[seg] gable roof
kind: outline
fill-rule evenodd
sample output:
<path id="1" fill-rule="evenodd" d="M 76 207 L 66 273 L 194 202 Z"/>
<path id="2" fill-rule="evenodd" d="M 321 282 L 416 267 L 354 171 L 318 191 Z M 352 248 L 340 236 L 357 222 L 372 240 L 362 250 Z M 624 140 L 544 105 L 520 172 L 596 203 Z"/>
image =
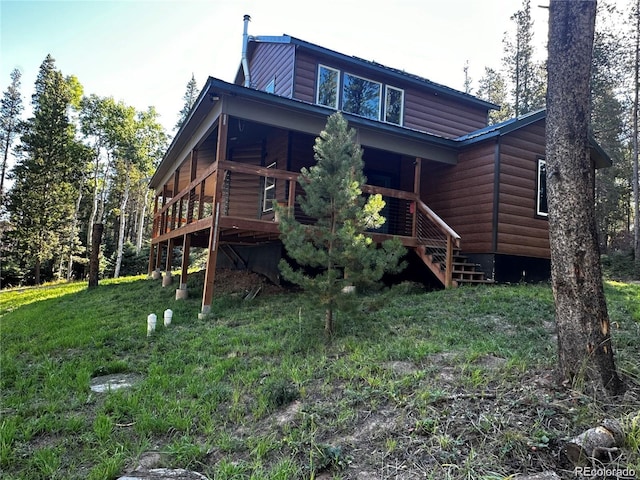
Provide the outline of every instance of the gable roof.
<path id="1" fill-rule="evenodd" d="M 471 145 L 496 137 L 502 136 L 542 120 L 546 120 L 546 109 L 541 109 L 521 116 L 513 118 L 503 122 L 485 127 L 454 139 L 461 146 L 466 146 Z M 590 152 L 591 156 L 594 161 L 596 168 L 604 168 L 612 166 L 613 162 L 611 158 L 598 143 L 590 132 L 589 137 Z"/>
<path id="2" fill-rule="evenodd" d="M 385 66 L 374 61 L 370 61 L 354 56 L 347 55 L 285 34 L 281 36 L 248 36 L 249 47 L 251 50 L 251 44 L 262 43 L 275 43 L 288 44 L 305 49 L 318 55 L 331 58 L 337 61 L 350 63 L 355 66 L 361 67 L 400 81 L 411 84 L 418 88 L 427 88 L 432 91 L 440 94 L 455 98 L 458 100 L 484 108 L 498 110 L 499 106 L 463 92 L 429 80 L 423 77 L 405 72 L 405 71 Z M 235 79 L 242 78 L 243 74 L 242 66 L 241 64 Z"/>

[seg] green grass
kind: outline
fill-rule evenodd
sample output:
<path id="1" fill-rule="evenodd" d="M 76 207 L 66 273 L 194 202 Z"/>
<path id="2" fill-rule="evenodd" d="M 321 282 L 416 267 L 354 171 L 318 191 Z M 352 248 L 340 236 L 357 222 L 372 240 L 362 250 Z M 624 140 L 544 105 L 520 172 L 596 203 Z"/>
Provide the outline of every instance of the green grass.
<path id="1" fill-rule="evenodd" d="M 638 404 L 624 403 L 616 410 L 547 382 L 536 386 L 555 367 L 555 346 L 550 329 L 555 314 L 549 285 L 483 286 L 428 292 L 402 286 L 363 297 L 360 311 L 337 315 L 335 337 L 329 342 L 323 334 L 323 313 L 307 303 L 303 294 L 285 293 L 259 296 L 249 303 L 234 295 L 216 296 L 210 319 L 198 319 L 200 300 L 197 294 L 185 301 L 174 301 L 175 290 L 141 276 L 101 282 L 99 288 L 88 290 L 83 282 L 9 291 L 0 293 L 1 364 L 0 470 L 7 479 L 111 479 L 136 466 L 144 454 L 159 453 L 162 467 L 191 468 L 216 479 L 314 479 L 323 471 L 331 472 L 331 478 L 354 478 L 359 469 L 384 478 L 393 478 L 393 471 L 425 472 L 423 478 L 501 478 L 551 465 L 558 444 L 607 413 L 622 416 L 629 426 L 628 449 L 620 461 L 638 467 Z M 606 289 L 619 370 L 636 381 L 640 378 L 640 285 L 608 282 Z M 131 373 L 141 380 L 131 388 L 103 393 L 90 391 L 91 378 L 112 373 Z M 146 336 L 146 317 L 151 312 L 158 314 L 158 329 L 151 337 Z M 165 308 L 175 311 L 169 329 L 161 324 Z"/>

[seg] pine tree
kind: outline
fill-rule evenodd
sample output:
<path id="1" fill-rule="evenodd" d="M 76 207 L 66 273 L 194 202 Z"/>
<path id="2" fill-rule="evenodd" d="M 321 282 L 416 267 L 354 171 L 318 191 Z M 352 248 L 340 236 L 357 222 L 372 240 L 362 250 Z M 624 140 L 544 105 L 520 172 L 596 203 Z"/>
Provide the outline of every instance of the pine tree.
<path id="1" fill-rule="evenodd" d="M 49 54 L 42 63 L 35 85 L 35 93 L 32 98 L 33 117 L 26 122 L 25 130 L 21 138 L 21 155 L 12 172 L 14 183 L 8 203 L 8 207 L 18 247 L 34 270 L 35 282 L 40 283 L 41 266 L 60 252 L 62 242 L 68 241 L 70 220 L 73 216 L 79 178 L 84 167 L 76 163 L 74 129 L 68 119 L 68 110 L 77 97 L 77 81 L 70 82 L 55 67 L 55 61 Z"/>
<path id="2" fill-rule="evenodd" d="M 534 59 L 533 34 L 534 25 L 531 14 L 530 0 L 524 0 L 522 10 L 517 11 L 510 19 L 516 24 L 515 43 L 505 36 L 504 45 L 505 56 L 503 62 L 511 82 L 513 102 L 513 109 L 515 116 L 520 116 L 544 107 L 545 99 L 545 70 L 543 65 L 536 63 Z"/>
<path id="3" fill-rule="evenodd" d="M 493 69 L 486 67 L 484 76 L 480 79 L 478 89 L 477 96 L 485 100 L 500 106 L 500 110 L 493 110 L 489 112 L 489 124 L 496 124 L 507 120 L 513 117 L 513 111 L 507 99 L 507 89 L 505 80 L 500 73 Z"/>
<path id="4" fill-rule="evenodd" d="M 404 267 L 399 262 L 405 251 L 398 240 L 387 240 L 380 249 L 366 234 L 367 229 L 379 228 L 386 220 L 379 214 L 385 204 L 380 195 L 372 195 L 365 199 L 360 188 L 366 181 L 363 174 L 362 149 L 353 142 L 354 131 L 348 128 L 347 122 L 338 111 L 329 117 L 325 128 L 316 140 L 314 147 L 316 164 L 308 169 L 302 168 L 299 182 L 306 195 L 296 198 L 306 216 L 315 219 L 314 225 L 304 225 L 297 222 L 291 213 L 279 207 L 281 238 L 288 254 L 300 267 L 295 267 L 285 260 L 280 261 L 280 269 L 285 279 L 301 286 L 325 308 L 325 331 L 331 335 L 334 329 L 333 314 L 335 309 L 346 308 L 355 296 L 343 294 L 343 287 L 351 285 L 357 286 L 372 285 L 379 281 L 385 272 L 398 272 Z M 313 274 L 307 267 L 319 273 Z"/>
<path id="5" fill-rule="evenodd" d="M 11 82 L 0 103 L 0 142 L 2 146 L 2 153 L 3 157 L 2 162 L 0 178 L 0 206 L 4 205 L 3 197 L 4 193 L 4 184 L 8 159 L 13 143 L 20 130 L 20 116 L 23 110 L 22 99 L 20 92 L 20 85 L 21 73 L 18 69 L 14 69 L 10 74 Z"/>
<path id="6" fill-rule="evenodd" d="M 179 130 L 184 122 L 187 118 L 194 104 L 198 97 L 199 93 L 194 74 L 191 78 L 187 85 L 185 93 L 183 97 L 184 104 L 182 109 L 179 113 L 179 117 L 177 122 L 173 130 Z"/>

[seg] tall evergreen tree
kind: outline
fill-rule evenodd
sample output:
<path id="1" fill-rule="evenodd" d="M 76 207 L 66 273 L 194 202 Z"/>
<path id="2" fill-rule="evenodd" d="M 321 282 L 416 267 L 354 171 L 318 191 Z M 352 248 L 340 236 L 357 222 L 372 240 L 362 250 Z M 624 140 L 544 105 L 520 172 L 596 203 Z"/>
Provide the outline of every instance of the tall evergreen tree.
<path id="1" fill-rule="evenodd" d="M 55 67 L 55 60 L 48 54 L 41 66 L 35 84 L 35 92 L 32 98 L 33 116 L 27 122 L 21 140 L 21 156 L 16 164 L 12 175 L 14 183 L 8 204 L 8 208 L 19 248 L 26 260 L 34 269 L 35 282 L 40 284 L 42 263 L 51 260 L 60 250 L 60 244 L 68 238 L 66 230 L 73 215 L 78 185 L 77 181 L 83 168 L 74 163 L 73 153 L 75 146 L 74 129 L 68 118 L 68 109 L 77 99 L 77 80 L 69 81 Z"/>
<path id="2" fill-rule="evenodd" d="M 325 128 L 316 140 L 314 147 L 316 164 L 308 169 L 302 168 L 299 182 L 306 195 L 297 198 L 301 210 L 309 217 L 316 220 L 312 226 L 299 224 L 291 213 L 279 208 L 281 238 L 288 254 L 302 268 L 296 268 L 283 259 L 279 265 L 284 278 L 302 287 L 325 308 L 325 331 L 332 335 L 334 328 L 334 310 L 344 307 L 353 297 L 342 293 L 344 287 L 348 285 L 365 285 L 377 283 L 385 272 L 396 272 L 401 269 L 400 260 L 405 251 L 399 241 L 386 241 L 380 250 L 365 233 L 368 229 L 380 227 L 386 220 L 379 214 L 385 204 L 380 195 L 372 195 L 367 199 L 362 195 L 361 186 L 365 183 L 361 147 L 353 142 L 354 131 L 348 128 L 347 122 L 339 112 L 330 116 Z M 306 266 L 320 272 L 316 275 L 307 272 Z"/>
<path id="3" fill-rule="evenodd" d="M 187 118 L 194 104 L 198 97 L 199 92 L 195 78 L 194 74 L 193 74 L 187 85 L 185 93 L 183 97 L 184 102 L 183 107 L 179 113 L 177 122 L 173 130 L 179 130 L 182 125 Z"/>
<path id="4" fill-rule="evenodd" d="M 513 111 L 507 97 L 507 88 L 505 80 L 499 72 L 491 68 L 486 67 L 484 76 L 480 79 L 477 94 L 478 97 L 500 106 L 500 110 L 492 110 L 489 114 L 489 124 L 495 124 L 505 121 L 513 117 Z"/>
<path id="5" fill-rule="evenodd" d="M 517 117 L 544 107 L 545 97 L 545 83 L 544 66 L 534 61 L 535 51 L 533 44 L 534 23 L 531 16 L 530 0 L 524 0 L 522 9 L 516 12 L 511 18 L 515 25 L 515 39 L 511 40 L 505 34 L 504 45 L 505 57 L 502 59 L 510 81 L 513 100 L 513 112 Z"/>
<path id="6" fill-rule="evenodd" d="M 0 177 L 0 206 L 4 205 L 3 197 L 4 195 L 4 184 L 6 176 L 7 166 L 9 156 L 14 140 L 19 133 L 20 121 L 20 117 L 23 111 L 22 98 L 20 91 L 21 81 L 21 73 L 17 68 L 10 73 L 11 83 L 5 92 L 0 103 L 0 140 L 2 151 L 2 163 Z"/>
<path id="7" fill-rule="evenodd" d="M 607 252 L 611 242 L 622 233 L 628 233 L 626 218 L 631 200 L 630 165 L 624 153 L 622 141 L 623 137 L 625 110 L 618 93 L 620 86 L 620 79 L 624 74 L 624 59 L 619 33 L 611 29 L 612 12 L 606 4 L 599 4 L 594 42 L 591 76 L 591 128 L 595 138 L 613 160 L 613 167 L 600 169 L 596 173 L 596 190 L 595 199 L 599 238 L 603 253 Z"/>

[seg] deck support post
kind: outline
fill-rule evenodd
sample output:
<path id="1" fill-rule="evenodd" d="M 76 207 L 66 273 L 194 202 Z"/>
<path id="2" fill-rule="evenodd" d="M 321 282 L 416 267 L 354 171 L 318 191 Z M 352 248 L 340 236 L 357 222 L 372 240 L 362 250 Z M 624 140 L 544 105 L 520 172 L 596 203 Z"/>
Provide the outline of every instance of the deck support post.
<path id="1" fill-rule="evenodd" d="M 161 271 L 161 262 L 163 250 L 163 244 L 158 242 L 157 247 L 157 255 L 155 261 L 155 270 L 157 271 Z"/>
<path id="2" fill-rule="evenodd" d="M 215 274 L 219 242 L 219 235 L 220 205 L 222 197 L 222 181 L 224 172 L 220 167 L 220 162 L 226 160 L 227 150 L 228 124 L 228 114 L 222 113 L 218 120 L 218 138 L 216 154 L 216 162 L 218 165 L 214 176 L 213 197 L 213 212 L 209 238 L 208 251 L 201 311 L 198 318 L 206 318 L 210 312 L 214 292 Z"/>
<path id="3" fill-rule="evenodd" d="M 172 282 L 172 271 L 171 273 L 173 251 L 174 243 L 173 239 L 169 239 L 167 243 L 167 253 L 166 260 L 165 273 L 163 277 L 162 284 L 163 287 L 170 285 Z"/>
<path id="4" fill-rule="evenodd" d="M 183 299 L 187 299 L 187 281 L 190 251 L 191 235 L 186 233 L 183 238 L 182 260 L 182 264 L 179 288 L 176 291 L 176 300 Z"/>
<path id="5" fill-rule="evenodd" d="M 150 246 L 150 250 L 148 264 L 148 276 L 152 278 L 153 278 L 153 275 L 156 270 L 154 269 L 156 261 L 155 256 L 157 248 L 157 245 L 152 243 Z"/>

